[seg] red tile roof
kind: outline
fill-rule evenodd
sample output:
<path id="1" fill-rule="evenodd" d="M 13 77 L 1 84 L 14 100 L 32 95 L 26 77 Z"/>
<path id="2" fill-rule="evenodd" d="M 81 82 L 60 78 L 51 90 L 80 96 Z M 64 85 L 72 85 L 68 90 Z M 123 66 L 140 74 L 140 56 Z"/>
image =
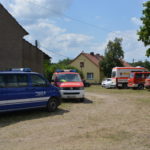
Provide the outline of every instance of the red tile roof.
<path id="1" fill-rule="evenodd" d="M 80 53 L 86 57 L 92 62 L 96 65 L 99 66 L 99 62 L 104 58 L 98 54 L 94 54 L 94 55 L 86 53 Z"/>
<path id="2" fill-rule="evenodd" d="M 123 60 L 120 60 L 123 66 L 126 67 L 134 67 L 130 65 L 130 64 Z"/>
<path id="3" fill-rule="evenodd" d="M 81 55 L 83 55 L 88 59 L 94 64 L 99 67 L 99 62 L 103 60 L 103 56 L 102 56 L 99 54 L 94 54 L 93 52 L 91 53 L 87 53 L 81 52 L 80 55 L 78 55 L 73 61 L 75 60 Z M 120 60 L 124 67 L 132 67 L 132 66 L 123 60 L 122 59 Z"/>

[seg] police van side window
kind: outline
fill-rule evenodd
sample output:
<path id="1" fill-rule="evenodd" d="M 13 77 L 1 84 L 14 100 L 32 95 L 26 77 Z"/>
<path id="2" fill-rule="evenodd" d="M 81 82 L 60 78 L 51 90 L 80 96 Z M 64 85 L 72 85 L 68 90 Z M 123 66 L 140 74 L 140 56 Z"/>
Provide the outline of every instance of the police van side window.
<path id="1" fill-rule="evenodd" d="M 46 81 L 41 77 L 37 75 L 31 75 L 32 85 L 33 86 L 41 87 L 46 86 Z"/>
<path id="2" fill-rule="evenodd" d="M 4 88 L 5 86 L 4 75 L 0 75 L 0 88 Z"/>
<path id="3" fill-rule="evenodd" d="M 28 86 L 28 79 L 27 75 L 21 74 L 6 74 L 8 75 L 4 75 L 5 85 L 5 87 L 9 88 L 13 88 L 14 87 L 15 88 L 20 87 L 24 87 Z"/>
<path id="4" fill-rule="evenodd" d="M 18 87 L 17 80 L 17 76 L 14 74 L 8 74 L 4 76 L 6 84 L 6 86 L 7 88 Z"/>
<path id="5" fill-rule="evenodd" d="M 18 85 L 20 87 L 24 87 L 28 86 L 28 76 L 25 74 L 19 74 L 17 75 Z"/>

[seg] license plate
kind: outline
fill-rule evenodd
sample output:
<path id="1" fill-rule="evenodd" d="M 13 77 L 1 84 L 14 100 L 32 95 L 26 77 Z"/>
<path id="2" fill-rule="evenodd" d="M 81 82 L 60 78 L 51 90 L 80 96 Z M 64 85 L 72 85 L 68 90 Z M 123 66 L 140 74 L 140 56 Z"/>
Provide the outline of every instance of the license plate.
<path id="1" fill-rule="evenodd" d="M 67 98 L 76 98 L 76 96 L 67 96 Z"/>

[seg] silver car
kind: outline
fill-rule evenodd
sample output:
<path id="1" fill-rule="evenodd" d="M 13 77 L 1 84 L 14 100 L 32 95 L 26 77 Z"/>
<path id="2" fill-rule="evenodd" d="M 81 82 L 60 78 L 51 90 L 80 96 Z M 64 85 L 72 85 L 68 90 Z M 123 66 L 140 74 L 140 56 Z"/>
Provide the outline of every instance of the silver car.
<path id="1" fill-rule="evenodd" d="M 102 87 L 107 88 L 115 88 L 115 83 L 114 85 L 111 78 L 106 78 L 102 81 L 101 85 Z"/>

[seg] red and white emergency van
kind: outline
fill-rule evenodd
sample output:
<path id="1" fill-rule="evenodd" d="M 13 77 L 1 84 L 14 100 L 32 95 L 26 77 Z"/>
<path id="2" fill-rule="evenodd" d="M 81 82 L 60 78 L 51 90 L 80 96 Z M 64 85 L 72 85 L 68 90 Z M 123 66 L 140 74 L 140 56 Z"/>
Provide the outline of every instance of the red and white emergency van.
<path id="1" fill-rule="evenodd" d="M 131 71 L 130 76 L 128 80 L 128 87 L 135 89 L 144 89 L 145 80 L 150 74 L 150 72 L 132 72 Z"/>
<path id="2" fill-rule="evenodd" d="M 116 85 L 117 88 L 127 88 L 128 86 L 127 87 L 128 83 L 128 79 L 130 75 L 131 72 L 143 72 L 147 70 L 143 67 L 114 67 L 112 70 L 112 76 L 111 74 L 112 79 L 112 83 Z"/>
<path id="3" fill-rule="evenodd" d="M 79 99 L 80 101 L 84 101 L 84 85 L 81 79 L 80 74 L 76 72 L 76 70 L 72 69 L 74 70 L 65 70 L 57 69 L 55 73 L 53 74 L 52 79 L 53 84 L 60 89 L 60 91 L 62 99 Z"/>

